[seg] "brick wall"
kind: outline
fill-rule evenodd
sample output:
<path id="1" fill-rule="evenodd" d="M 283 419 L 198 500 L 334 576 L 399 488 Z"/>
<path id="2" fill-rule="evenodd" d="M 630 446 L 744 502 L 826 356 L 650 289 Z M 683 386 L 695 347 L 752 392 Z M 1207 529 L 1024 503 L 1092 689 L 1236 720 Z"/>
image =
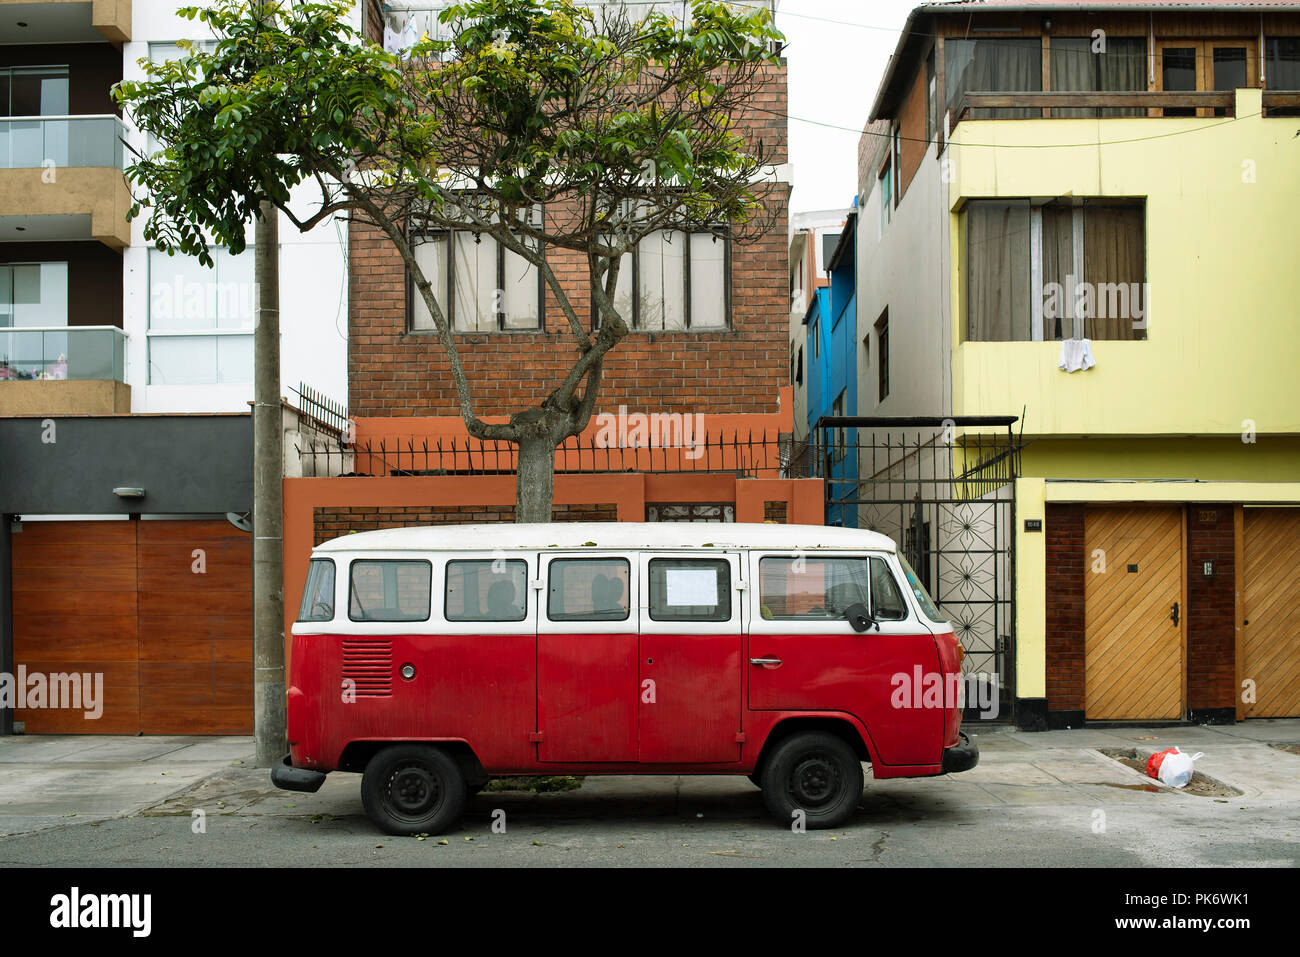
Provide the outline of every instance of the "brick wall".
<path id="1" fill-rule="evenodd" d="M 1046 558 L 1046 686 L 1048 706 L 1051 711 L 1082 711 L 1084 707 L 1085 630 L 1084 609 L 1085 556 L 1084 547 L 1084 506 L 1077 504 L 1048 504 L 1045 512 Z"/>
<path id="2" fill-rule="evenodd" d="M 776 391 L 788 378 L 787 186 L 780 186 L 768 204 L 777 211 L 774 227 L 755 243 L 732 245 L 731 329 L 690 332 L 632 332 L 606 357 L 599 408 L 613 411 L 625 404 L 632 411 L 751 413 L 775 411 Z M 349 372 L 349 409 L 356 416 L 458 415 L 459 409 L 445 351 L 431 333 L 408 333 L 405 273 L 399 255 L 378 231 L 355 223 L 351 226 Z M 504 414 L 535 406 L 557 387 L 576 357 L 572 337 L 554 294 L 546 290 L 546 332 L 456 334 L 457 344 L 479 415 Z M 582 322 L 590 322 L 590 298 L 585 261 L 570 251 L 550 250 L 547 256 Z"/>
<path id="3" fill-rule="evenodd" d="M 1192 709 L 1231 708 L 1235 707 L 1235 579 L 1234 506 L 1227 504 L 1193 504 L 1188 507 L 1187 536 L 1187 708 Z M 1207 561 L 1214 561 L 1213 577 L 1205 577 L 1203 565 Z"/>
<path id="4" fill-rule="evenodd" d="M 313 510 L 314 545 L 353 532 L 417 526 L 514 522 L 514 506 L 423 506 L 401 507 L 318 507 Z M 611 503 L 574 505 L 557 505 L 553 507 L 553 522 L 617 522 L 617 504 Z"/>

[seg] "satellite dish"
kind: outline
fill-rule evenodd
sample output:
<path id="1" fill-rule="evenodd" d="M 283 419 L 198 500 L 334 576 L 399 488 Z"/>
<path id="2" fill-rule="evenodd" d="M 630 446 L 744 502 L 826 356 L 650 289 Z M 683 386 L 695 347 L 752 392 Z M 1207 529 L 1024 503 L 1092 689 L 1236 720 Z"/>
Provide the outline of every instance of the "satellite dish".
<path id="1" fill-rule="evenodd" d="M 253 527 L 251 519 L 251 511 L 240 514 L 235 512 L 226 512 L 226 519 L 235 527 L 241 531 L 251 533 Z"/>

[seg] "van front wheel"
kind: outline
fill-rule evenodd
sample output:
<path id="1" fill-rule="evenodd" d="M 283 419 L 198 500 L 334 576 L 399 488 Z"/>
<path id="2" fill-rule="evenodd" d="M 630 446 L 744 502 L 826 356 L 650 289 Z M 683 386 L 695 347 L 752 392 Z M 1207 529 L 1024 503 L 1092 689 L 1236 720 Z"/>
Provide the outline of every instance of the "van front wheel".
<path id="1" fill-rule="evenodd" d="M 863 792 L 864 780 L 861 764 L 851 747 L 837 736 L 823 732 L 807 732 L 794 735 L 779 744 L 766 763 L 762 777 L 762 786 L 765 803 L 778 822 L 786 826 L 820 829 L 837 827 L 847 821 L 857 808 Z"/>
<path id="2" fill-rule="evenodd" d="M 362 804 L 367 815 L 384 833 L 398 835 L 442 833 L 452 827 L 462 815 L 467 798 L 467 783 L 456 761 L 441 749 L 427 745 L 408 744 L 391 746 L 378 752 L 366 765 L 361 784 Z"/>

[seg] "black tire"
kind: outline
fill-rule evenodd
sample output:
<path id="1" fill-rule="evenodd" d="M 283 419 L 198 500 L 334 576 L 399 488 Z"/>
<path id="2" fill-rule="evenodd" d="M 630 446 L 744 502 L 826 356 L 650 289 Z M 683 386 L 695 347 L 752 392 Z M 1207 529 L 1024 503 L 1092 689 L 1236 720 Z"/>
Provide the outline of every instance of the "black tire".
<path id="1" fill-rule="evenodd" d="M 442 833 L 454 826 L 462 815 L 468 796 L 465 778 L 456 761 L 441 749 L 429 745 L 405 744 L 391 746 L 379 751 L 368 763 L 364 771 L 361 786 L 363 807 L 368 817 L 386 834 L 401 835 Z"/>
<path id="2" fill-rule="evenodd" d="M 780 743 L 765 762 L 762 779 L 764 801 L 776 820 L 788 828 L 798 821 L 795 811 L 803 811 L 803 826 L 810 830 L 838 827 L 851 817 L 860 802 L 864 785 L 861 763 L 851 747 L 839 737 L 826 732 L 804 732 L 793 735 Z"/>

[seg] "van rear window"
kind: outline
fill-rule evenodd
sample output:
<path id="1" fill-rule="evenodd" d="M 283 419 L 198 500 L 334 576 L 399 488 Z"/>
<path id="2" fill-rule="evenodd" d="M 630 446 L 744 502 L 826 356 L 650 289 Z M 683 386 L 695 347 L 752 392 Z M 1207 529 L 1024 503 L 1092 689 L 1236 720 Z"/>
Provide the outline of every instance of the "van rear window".
<path id="1" fill-rule="evenodd" d="M 759 564 L 760 616 L 765 619 L 786 620 L 817 620 L 842 618 L 845 610 L 851 605 L 859 603 L 865 605 L 868 599 L 868 561 L 864 558 L 820 558 L 800 557 L 763 557 Z"/>
<path id="2" fill-rule="evenodd" d="M 527 592 L 526 583 L 527 563 L 519 560 L 466 560 L 448 562 L 446 567 L 444 615 L 448 621 L 520 621 L 525 618 Z"/>
<path id="3" fill-rule="evenodd" d="M 353 562 L 351 568 L 349 615 L 352 621 L 367 622 L 427 621 L 430 615 L 431 562 L 418 560 L 359 560 Z"/>
<path id="4" fill-rule="evenodd" d="M 549 565 L 548 618 L 553 621 L 604 621 L 627 620 L 629 612 L 629 591 L 630 565 L 626 559 L 555 559 Z"/>

